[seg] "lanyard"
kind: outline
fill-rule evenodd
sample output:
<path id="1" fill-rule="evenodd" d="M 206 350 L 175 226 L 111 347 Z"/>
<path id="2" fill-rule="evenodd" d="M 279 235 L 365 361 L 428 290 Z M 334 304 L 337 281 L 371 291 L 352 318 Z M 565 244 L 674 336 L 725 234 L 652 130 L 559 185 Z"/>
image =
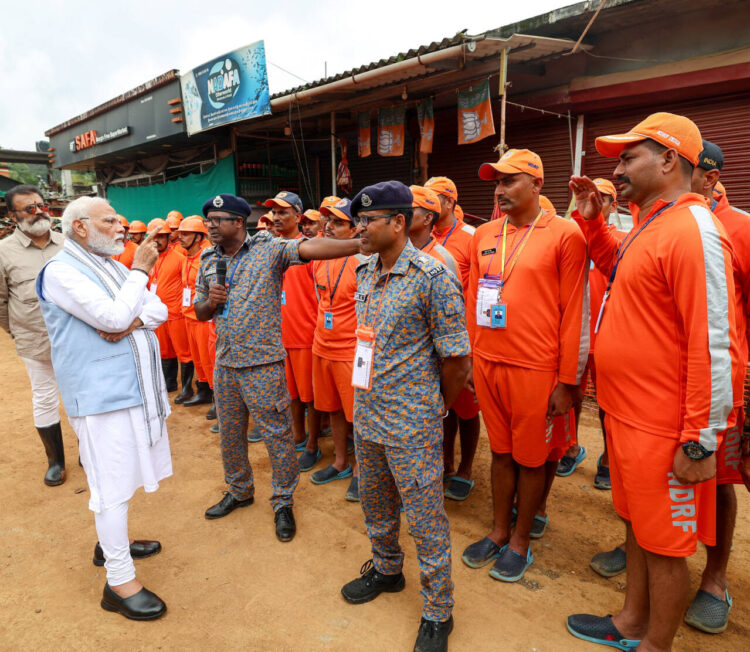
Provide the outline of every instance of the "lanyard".
<path id="1" fill-rule="evenodd" d="M 518 259 L 524 248 L 528 238 L 543 214 L 543 209 L 540 212 L 531 224 L 527 226 L 524 234 L 514 247 L 507 259 L 505 255 L 506 250 L 507 232 L 508 217 L 506 215 L 502 230 L 498 234 L 495 250 L 490 259 L 485 277 L 489 275 L 494 257 L 500 244 L 500 238 L 502 234 L 501 272 L 500 277 L 500 286 L 501 290 L 509 278 L 516 265 Z M 507 278 L 505 274 L 505 269 L 507 262 L 513 257 L 512 265 L 509 268 Z"/>
<path id="2" fill-rule="evenodd" d="M 166 250 L 160 257 L 161 259 L 158 264 L 153 271 L 153 274 L 151 278 L 152 282 L 156 282 L 158 286 L 158 275 L 160 270 L 163 265 L 166 258 L 170 250 Z"/>
<path id="3" fill-rule="evenodd" d="M 183 268 L 185 272 L 182 276 L 182 281 L 183 287 L 188 287 L 190 279 L 189 278 L 191 269 L 196 269 L 196 278 L 197 276 L 197 268 L 192 265 L 193 261 L 200 256 L 201 252 L 200 250 L 198 253 L 191 257 L 186 256 L 186 260 L 185 264 Z"/>
<path id="4" fill-rule="evenodd" d="M 455 219 L 453 224 L 451 228 L 442 243 L 442 246 L 445 246 L 448 240 L 452 234 L 456 227 L 458 223 L 458 219 Z"/>
<path id="5" fill-rule="evenodd" d="M 605 295 L 609 295 L 613 283 L 616 275 L 619 264 L 628 248 L 641 232 L 657 217 L 666 210 L 673 206 L 675 202 L 673 201 L 660 209 L 644 222 L 631 238 L 626 238 L 621 244 L 617 251 L 614 265 L 611 272 L 605 292 Z"/>
<path id="6" fill-rule="evenodd" d="M 720 202 L 716 199 L 712 199 L 711 206 L 711 211 L 713 212 L 718 204 Z"/>
<path id="7" fill-rule="evenodd" d="M 344 259 L 344 262 L 339 273 L 334 286 L 331 286 L 330 273 L 329 260 L 326 261 L 326 270 L 329 292 L 330 290 L 329 309 L 333 304 L 333 300 L 344 270 L 346 266 L 349 256 Z"/>

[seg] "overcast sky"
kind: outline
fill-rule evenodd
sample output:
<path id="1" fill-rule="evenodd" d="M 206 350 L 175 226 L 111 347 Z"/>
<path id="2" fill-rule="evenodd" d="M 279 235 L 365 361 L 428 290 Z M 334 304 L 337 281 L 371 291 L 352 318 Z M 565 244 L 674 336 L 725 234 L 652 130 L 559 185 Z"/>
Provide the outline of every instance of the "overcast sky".
<path id="1" fill-rule="evenodd" d="M 424 3 L 405 0 L 262 0 L 123 0 L 119 2 L 72 0 L 1 0 L 0 5 L 0 148 L 32 150 L 36 141 L 44 138 L 44 131 L 169 70 L 189 70 L 217 56 L 261 39 L 265 41 L 271 94 L 323 77 L 326 61 L 330 75 L 451 36 L 466 28 L 472 35 L 571 4 L 560 0 L 527 0 L 523 2 L 477 0 L 464 4 L 443 0 Z"/>

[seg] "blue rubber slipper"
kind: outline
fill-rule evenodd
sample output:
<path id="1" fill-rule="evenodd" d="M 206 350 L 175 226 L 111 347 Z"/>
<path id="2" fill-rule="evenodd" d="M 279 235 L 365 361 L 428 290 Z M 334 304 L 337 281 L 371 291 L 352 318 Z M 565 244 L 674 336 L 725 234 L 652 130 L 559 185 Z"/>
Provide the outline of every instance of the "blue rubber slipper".
<path id="1" fill-rule="evenodd" d="M 325 484 L 337 480 L 345 479 L 351 477 L 353 473 L 352 468 L 349 464 L 346 469 L 340 471 L 330 464 L 328 467 L 317 471 L 311 475 L 311 482 L 317 485 Z"/>
<path id="2" fill-rule="evenodd" d="M 586 458 L 586 448 L 580 445 L 579 451 L 575 458 L 565 455 L 560 460 L 556 471 L 556 475 L 562 477 L 566 477 L 572 474 L 580 463 Z"/>
<path id="3" fill-rule="evenodd" d="M 299 464 L 299 470 L 303 472 L 311 470 L 317 463 L 321 458 L 322 454 L 319 447 L 315 453 L 305 450 L 299 458 L 298 462 Z"/>
<path id="4" fill-rule="evenodd" d="M 332 434 L 331 429 L 332 428 L 328 427 L 327 428 L 321 429 L 319 434 L 318 437 L 321 438 L 330 437 Z"/>
<path id="5" fill-rule="evenodd" d="M 549 516 L 544 516 L 544 517 L 535 514 L 529 537 L 533 539 L 538 539 L 542 538 L 546 531 L 547 527 L 549 523 Z"/>
<path id="6" fill-rule="evenodd" d="M 605 490 L 611 490 L 611 485 L 610 470 L 608 465 L 603 465 L 601 462 L 603 455 L 600 455 L 597 461 L 597 472 L 594 479 L 593 486 L 598 489 Z"/>
<path id="7" fill-rule="evenodd" d="M 685 623 L 701 631 L 712 634 L 719 634 L 726 630 L 730 611 L 732 607 L 732 599 L 726 589 L 724 600 L 704 590 L 699 589 L 684 618 Z"/>
<path id="8" fill-rule="evenodd" d="M 499 557 L 507 545 L 501 547 L 486 536 L 483 539 L 468 546 L 464 551 L 462 555 L 462 561 L 471 568 L 481 568 Z"/>
<path id="9" fill-rule="evenodd" d="M 297 444 L 295 444 L 295 452 L 301 452 L 305 450 L 307 443 L 309 438 L 305 438 L 305 440 Z"/>
<path id="10" fill-rule="evenodd" d="M 533 556 L 529 547 L 525 557 L 513 550 L 508 545 L 503 549 L 488 574 L 494 579 L 506 582 L 515 582 L 522 579 L 527 569 L 533 562 Z"/>
<path id="11" fill-rule="evenodd" d="M 262 433 L 258 429 L 256 425 L 248 434 L 247 437 L 248 442 L 255 443 L 262 441 L 264 438 Z"/>
<path id="12" fill-rule="evenodd" d="M 354 440 L 351 438 L 347 438 L 347 455 L 351 455 L 355 453 L 355 447 Z"/>
<path id="13" fill-rule="evenodd" d="M 583 640 L 608 646 L 621 650 L 631 650 L 637 648 L 641 641 L 625 638 L 617 629 L 613 623 L 611 615 L 603 617 L 587 614 L 577 614 L 567 617 L 567 629 L 574 636 Z"/>
<path id="14" fill-rule="evenodd" d="M 453 476 L 444 492 L 444 496 L 455 501 L 462 501 L 467 499 L 475 484 L 474 480 L 468 480 L 458 476 Z"/>

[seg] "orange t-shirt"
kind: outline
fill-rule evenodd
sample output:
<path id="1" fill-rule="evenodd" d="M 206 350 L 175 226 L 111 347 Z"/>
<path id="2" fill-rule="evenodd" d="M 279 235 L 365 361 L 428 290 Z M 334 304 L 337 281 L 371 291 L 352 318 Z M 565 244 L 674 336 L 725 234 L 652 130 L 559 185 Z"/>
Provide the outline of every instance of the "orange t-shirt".
<path id="1" fill-rule="evenodd" d="M 465 298 L 468 290 L 468 284 L 470 261 L 471 241 L 475 232 L 475 228 L 456 219 L 453 223 L 441 230 L 433 229 L 432 235 L 436 239 L 438 244 L 447 249 L 454 259 L 457 267 L 462 285 Z"/>
<path id="2" fill-rule="evenodd" d="M 640 219 L 638 206 L 630 205 L 635 225 L 628 238 L 602 317 L 597 338 L 596 355 L 598 402 L 607 413 L 631 426 L 653 434 L 685 441 L 699 441 L 711 451 L 718 447 L 718 434 L 726 428 L 737 388 L 738 343 L 736 334 L 734 288 L 731 245 L 720 223 L 709 211 L 701 194 L 685 193 L 670 205 L 662 200 L 656 201 L 649 214 Z M 587 237 L 591 256 L 604 275 L 611 274 L 620 240 L 607 228 L 601 216 L 587 224 Z M 634 239 L 634 235 L 646 220 L 659 213 Z"/>
<path id="3" fill-rule="evenodd" d="M 125 248 L 122 254 L 112 256 L 113 259 L 125 265 L 128 269 L 132 268 L 135 252 L 137 249 L 138 245 L 132 241 L 126 239 L 125 244 Z"/>
<path id="4" fill-rule="evenodd" d="M 318 309 L 311 263 L 301 265 L 290 266 L 284 274 L 282 289 L 281 318 L 282 344 L 287 349 L 308 349 L 312 347 Z M 296 239 L 304 238 L 301 234 Z"/>
<path id="5" fill-rule="evenodd" d="M 167 249 L 174 251 L 183 257 L 187 256 L 186 250 L 182 247 L 179 241 L 175 242 L 170 242 Z"/>
<path id="6" fill-rule="evenodd" d="M 328 360 L 351 362 L 354 358 L 356 343 L 356 335 L 357 319 L 355 309 L 355 294 L 357 287 L 356 269 L 361 261 L 356 255 L 327 261 L 314 261 L 313 266 L 314 279 L 319 298 L 312 353 Z M 332 315 L 332 328 L 326 328 L 326 312 Z M 330 298 L 333 290 L 333 299 Z"/>
<path id="7" fill-rule="evenodd" d="M 182 318 L 182 295 L 181 268 L 185 257 L 173 250 L 168 248 L 164 253 L 160 254 L 149 275 L 149 290 L 156 286 L 156 294 L 168 308 L 168 321 Z"/>
<path id="8" fill-rule="evenodd" d="M 193 256 L 187 255 L 187 249 L 184 256 L 181 269 L 181 285 L 183 293 L 186 287 L 190 288 L 190 306 L 181 305 L 181 309 L 184 316 L 191 319 L 197 319 L 193 303 L 195 295 L 195 284 L 200 266 L 200 257 L 203 250 L 211 246 L 210 242 L 205 238 L 201 243 L 199 251 Z"/>
<path id="9" fill-rule="evenodd" d="M 425 246 L 421 250 L 422 252 L 431 256 L 438 260 L 446 266 L 446 268 L 454 274 L 458 280 L 462 288 L 464 287 L 462 272 L 459 270 L 454 258 L 450 252 L 445 248 L 439 245 L 434 235 Z"/>
<path id="10" fill-rule="evenodd" d="M 479 282 L 486 274 L 499 275 L 501 267 L 503 219 L 482 224 L 474 235 L 471 250 L 469 287 L 466 310 L 467 322 L 475 356 L 488 360 L 535 370 L 557 372 L 559 381 L 571 385 L 579 385 L 588 357 L 589 319 L 586 280 L 587 255 L 585 238 L 576 224 L 556 216 L 554 211 L 545 211 L 530 234 L 527 225 L 519 229 L 508 222 L 507 232 L 505 282 L 501 301 L 506 305 L 506 328 L 492 328 L 478 325 L 476 311 Z"/>

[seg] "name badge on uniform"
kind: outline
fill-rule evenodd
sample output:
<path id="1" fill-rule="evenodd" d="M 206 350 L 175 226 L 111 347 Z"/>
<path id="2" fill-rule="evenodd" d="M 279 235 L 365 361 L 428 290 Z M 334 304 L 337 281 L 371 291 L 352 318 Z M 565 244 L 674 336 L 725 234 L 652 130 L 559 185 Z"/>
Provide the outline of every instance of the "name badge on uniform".
<path id="1" fill-rule="evenodd" d="M 182 295 L 182 307 L 189 307 L 191 304 L 191 289 L 188 287 L 184 287 Z"/>
<path id="2" fill-rule="evenodd" d="M 151 283 L 148 288 L 149 290 L 152 294 L 156 294 L 157 290 L 157 284 L 155 283 Z"/>
<path id="3" fill-rule="evenodd" d="M 499 305 L 499 297 L 500 283 L 499 279 L 493 278 L 481 278 L 478 283 L 476 307 L 476 322 L 478 326 L 489 328 L 494 328 L 498 326 L 493 325 L 493 307 Z"/>
<path id="4" fill-rule="evenodd" d="M 374 356 L 375 334 L 373 328 L 363 326 L 356 329 L 357 342 L 353 364 L 352 379 L 352 386 L 364 390 L 369 391 L 371 387 L 372 377 L 372 371 Z"/>
<path id="5" fill-rule="evenodd" d="M 325 291 L 326 289 L 326 285 L 316 284 L 316 288 L 321 291 Z"/>
<path id="6" fill-rule="evenodd" d="M 327 329 L 333 329 L 333 313 L 329 312 L 325 312 L 324 315 L 324 328 Z"/>
<path id="7" fill-rule="evenodd" d="M 282 290 L 281 295 L 281 305 L 286 305 L 286 295 L 285 291 Z"/>
<path id="8" fill-rule="evenodd" d="M 506 304 L 501 304 L 491 305 L 491 328 L 506 328 L 507 310 Z"/>
<path id="9" fill-rule="evenodd" d="M 364 302 L 367 300 L 367 293 L 357 292 L 355 292 L 354 295 L 355 301 Z"/>

